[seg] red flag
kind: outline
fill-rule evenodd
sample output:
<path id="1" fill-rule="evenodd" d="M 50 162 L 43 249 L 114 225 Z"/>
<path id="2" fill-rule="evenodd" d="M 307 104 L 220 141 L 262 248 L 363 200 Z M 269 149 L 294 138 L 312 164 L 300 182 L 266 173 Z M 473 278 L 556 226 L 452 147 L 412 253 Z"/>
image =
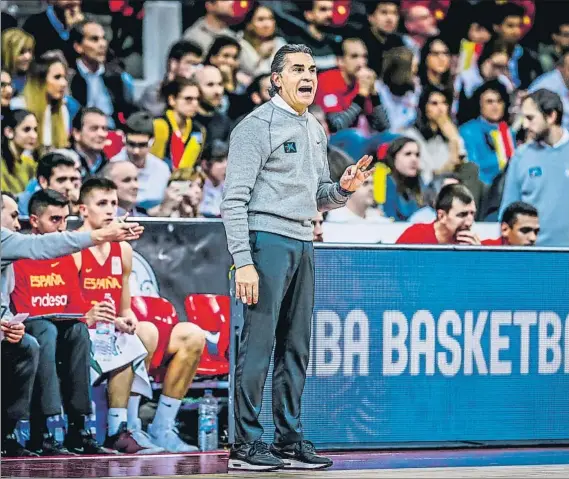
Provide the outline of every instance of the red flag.
<path id="1" fill-rule="evenodd" d="M 351 0 L 334 0 L 333 15 L 332 22 L 334 26 L 344 26 L 349 18 L 351 10 Z"/>

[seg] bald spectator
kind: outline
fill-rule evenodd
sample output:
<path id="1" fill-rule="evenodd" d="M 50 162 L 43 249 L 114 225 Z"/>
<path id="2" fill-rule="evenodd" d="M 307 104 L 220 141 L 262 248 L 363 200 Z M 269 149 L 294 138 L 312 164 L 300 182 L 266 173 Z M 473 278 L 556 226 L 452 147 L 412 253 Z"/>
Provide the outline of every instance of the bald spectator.
<path id="1" fill-rule="evenodd" d="M 232 123 L 228 116 L 220 111 L 224 93 L 223 77 L 219 69 L 212 65 L 206 65 L 196 73 L 195 77 L 199 86 L 200 92 L 200 98 L 198 112 L 194 118 L 199 123 L 206 128 L 207 133 L 206 138 L 206 145 L 217 140 L 228 141 Z"/>
<path id="2" fill-rule="evenodd" d="M 502 216 L 500 237 L 496 239 L 490 239 L 482 241 L 482 244 L 488 246 L 501 246 L 505 245 L 514 246 L 535 246 L 540 229 L 538 213 L 537 209 L 528 203 L 520 202 L 514 202 L 505 209 Z"/>
<path id="3" fill-rule="evenodd" d="M 166 73 L 164 79 L 150 85 L 144 90 L 138 103 L 143 109 L 150 112 L 153 116 L 158 117 L 164 114 L 167 107 L 165 100 L 160 93 L 162 87 L 166 82 L 171 81 L 177 77 L 189 78 L 195 73 L 197 66 L 202 62 L 203 56 L 203 51 L 200 46 L 191 41 L 183 39 L 174 43 L 170 48 L 168 55 L 166 67 Z"/>
<path id="4" fill-rule="evenodd" d="M 117 216 L 122 216 L 129 212 L 129 216 L 147 216 L 146 210 L 137 206 L 137 199 L 139 187 L 138 182 L 138 168 L 130 161 L 119 161 L 110 163 L 102 170 L 102 176 L 114 182 L 117 186 L 118 206 Z"/>
<path id="5" fill-rule="evenodd" d="M 286 38 L 290 44 L 306 44 L 312 50 L 317 69 L 322 71 L 334 68 L 337 66 L 336 54 L 337 44 L 340 38 L 326 33 L 326 29 L 332 24 L 333 16 L 334 1 L 330 0 L 304 0 L 306 1 L 295 2 L 301 9 L 304 19 L 308 23 L 308 28 L 295 35 L 290 35 Z"/>
<path id="6" fill-rule="evenodd" d="M 405 27 L 408 33 L 404 37 L 404 41 L 407 47 L 410 48 L 417 57 L 420 55 L 420 51 L 428 38 L 433 37 L 439 34 L 439 30 L 434 16 L 430 9 L 426 6 L 418 2 L 412 5 L 404 12 L 404 21 Z"/>
<path id="7" fill-rule="evenodd" d="M 15 197 L 11 193 L 2 192 L 1 220 L 1 226 L 7 228 L 11 231 L 20 231 L 21 227 L 19 221 L 19 217 L 17 201 Z"/>
<path id="8" fill-rule="evenodd" d="M 233 16 L 233 0 L 219 0 L 215 1 L 205 1 L 206 16 L 200 18 L 189 28 L 184 33 L 184 38 L 194 42 L 200 46 L 204 52 L 209 50 L 216 37 L 222 35 L 231 37 L 237 40 L 237 35 L 229 27 L 229 23 Z"/>
<path id="9" fill-rule="evenodd" d="M 380 0 L 365 3 L 366 10 L 369 27 L 363 33 L 362 38 L 367 46 L 368 52 L 373 52 L 368 59 L 369 67 L 374 70 L 377 76 L 380 77 L 382 73 L 383 57 L 384 52 L 396 47 L 404 46 L 402 37 L 397 33 L 400 17 L 399 7 L 400 5 L 400 0 Z"/>
<path id="10" fill-rule="evenodd" d="M 133 114 L 128 118 L 125 127 L 125 147 L 109 161 L 113 162 L 130 161 L 138 168 L 138 187 L 137 204 L 139 208 L 147 209 L 159 204 L 163 199 L 170 175 L 170 170 L 166 163 L 150 153 L 150 149 L 154 135 L 153 119 L 148 112 L 142 111 Z"/>

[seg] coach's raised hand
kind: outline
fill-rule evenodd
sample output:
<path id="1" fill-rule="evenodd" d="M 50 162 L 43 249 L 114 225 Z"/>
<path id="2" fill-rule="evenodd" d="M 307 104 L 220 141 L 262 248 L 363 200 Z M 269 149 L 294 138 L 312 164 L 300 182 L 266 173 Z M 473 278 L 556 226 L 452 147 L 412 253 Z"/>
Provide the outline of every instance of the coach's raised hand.
<path id="1" fill-rule="evenodd" d="M 243 303 L 248 305 L 257 304 L 259 295 L 259 277 L 254 265 L 247 265 L 237 269 L 235 274 L 236 288 L 236 297 L 242 300 Z"/>
<path id="2" fill-rule="evenodd" d="M 343 189 L 351 192 L 356 191 L 373 172 L 374 168 L 367 170 L 372 160 L 372 155 L 365 155 L 356 163 L 358 164 L 349 166 L 345 171 L 340 180 L 340 185 Z"/>
<path id="3" fill-rule="evenodd" d="M 132 241 L 139 239 L 144 230 L 144 227 L 134 222 L 124 222 L 124 220 L 116 220 L 105 227 L 91 232 L 92 239 L 95 244 L 99 244 L 107 242 Z"/>

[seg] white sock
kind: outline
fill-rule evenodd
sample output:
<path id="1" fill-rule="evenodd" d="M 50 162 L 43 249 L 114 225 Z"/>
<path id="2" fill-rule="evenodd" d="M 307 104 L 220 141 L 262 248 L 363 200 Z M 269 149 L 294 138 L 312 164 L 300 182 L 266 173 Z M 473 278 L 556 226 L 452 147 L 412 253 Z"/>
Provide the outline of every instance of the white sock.
<path id="1" fill-rule="evenodd" d="M 178 399 L 171 398 L 162 394 L 159 399 L 156 413 L 152 424 L 153 428 L 163 428 L 174 423 L 182 401 Z"/>
<path id="2" fill-rule="evenodd" d="M 107 427 L 109 436 L 112 436 L 118 433 L 119 429 L 121 423 L 127 422 L 127 408 L 109 408 L 108 412 L 107 421 Z"/>
<path id="3" fill-rule="evenodd" d="M 138 425 L 139 409 L 141 397 L 140 395 L 131 395 L 128 400 L 127 419 L 128 428 L 132 431 L 137 429 Z"/>

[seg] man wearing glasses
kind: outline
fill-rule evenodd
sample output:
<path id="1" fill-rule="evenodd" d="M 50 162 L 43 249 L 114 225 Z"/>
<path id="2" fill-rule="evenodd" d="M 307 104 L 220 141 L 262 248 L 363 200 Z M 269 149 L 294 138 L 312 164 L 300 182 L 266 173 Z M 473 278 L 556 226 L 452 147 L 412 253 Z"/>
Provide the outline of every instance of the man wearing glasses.
<path id="1" fill-rule="evenodd" d="M 132 114 L 127 120 L 125 126 L 125 147 L 111 159 L 111 163 L 128 160 L 138 168 L 138 187 L 137 202 L 138 206 L 147 209 L 159 204 L 164 197 L 170 175 L 170 170 L 165 162 L 149 152 L 154 140 L 154 129 L 152 116 L 147 111 L 142 111 Z"/>

